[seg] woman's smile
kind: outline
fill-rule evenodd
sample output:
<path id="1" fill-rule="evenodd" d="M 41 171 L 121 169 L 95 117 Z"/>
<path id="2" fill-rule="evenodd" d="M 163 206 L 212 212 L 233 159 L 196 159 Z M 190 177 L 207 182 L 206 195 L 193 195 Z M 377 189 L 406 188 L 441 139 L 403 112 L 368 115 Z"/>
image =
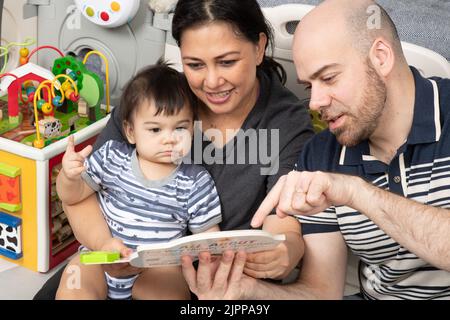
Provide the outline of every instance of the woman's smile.
<path id="1" fill-rule="evenodd" d="M 223 104 L 227 102 L 228 102 L 234 89 L 231 89 L 231 90 L 216 92 L 207 92 L 205 91 L 206 96 L 209 102 L 215 104 Z"/>

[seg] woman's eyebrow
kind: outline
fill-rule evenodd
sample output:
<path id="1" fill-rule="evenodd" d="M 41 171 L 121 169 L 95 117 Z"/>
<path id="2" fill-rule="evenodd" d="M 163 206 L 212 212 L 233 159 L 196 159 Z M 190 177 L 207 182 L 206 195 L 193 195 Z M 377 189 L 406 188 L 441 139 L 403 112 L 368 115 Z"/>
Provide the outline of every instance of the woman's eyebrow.
<path id="1" fill-rule="evenodd" d="M 301 85 L 307 85 L 310 83 L 307 81 L 301 80 L 297 78 L 297 83 Z"/>
<path id="2" fill-rule="evenodd" d="M 240 52 L 238 51 L 229 51 L 231 52 L 227 52 L 218 56 L 214 57 L 214 59 L 221 59 L 229 55 L 236 54 L 240 54 Z M 195 57 L 189 56 L 185 56 L 184 55 L 183 60 L 188 59 L 190 60 L 201 61 L 202 59 Z"/>

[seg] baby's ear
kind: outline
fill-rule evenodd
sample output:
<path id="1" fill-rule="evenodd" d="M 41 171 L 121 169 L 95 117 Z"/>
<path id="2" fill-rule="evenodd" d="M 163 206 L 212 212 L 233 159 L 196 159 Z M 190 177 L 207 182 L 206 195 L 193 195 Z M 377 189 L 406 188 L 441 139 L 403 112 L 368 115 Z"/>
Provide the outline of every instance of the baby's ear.
<path id="1" fill-rule="evenodd" d="M 133 125 L 128 122 L 129 121 L 124 121 L 123 124 L 123 130 L 125 135 L 127 139 L 130 144 L 135 144 L 134 131 Z"/>

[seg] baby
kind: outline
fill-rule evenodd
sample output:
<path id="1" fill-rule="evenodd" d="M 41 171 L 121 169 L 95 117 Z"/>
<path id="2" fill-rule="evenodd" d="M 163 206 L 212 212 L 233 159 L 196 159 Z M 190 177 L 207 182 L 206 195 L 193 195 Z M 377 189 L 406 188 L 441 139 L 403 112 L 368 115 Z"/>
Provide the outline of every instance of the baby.
<path id="1" fill-rule="evenodd" d="M 159 61 L 156 65 L 141 71 L 128 83 L 122 97 L 120 108 L 123 121 L 123 132 L 129 143 L 109 141 L 87 158 L 91 147 L 77 153 L 74 149 L 73 136 L 69 140 L 68 146 L 62 162 L 63 167 L 57 179 L 57 191 L 64 204 L 71 205 L 76 204 L 96 192 L 105 219 L 111 233 L 111 238 L 101 248 L 123 252 L 120 245 L 133 249 L 140 245 L 168 241 L 186 235 L 188 228 L 192 233 L 219 231 L 218 225 L 221 221 L 220 201 L 213 180 L 207 171 L 201 166 L 182 163 L 181 158 L 188 154 L 191 146 L 196 98 L 191 92 L 184 75 Z M 177 275 L 176 282 L 172 276 L 167 284 L 151 276 L 156 272 L 153 268 L 144 270 L 139 274 L 123 277 L 115 277 L 105 272 L 105 277 L 97 280 L 108 285 L 107 297 L 111 299 L 138 299 L 157 296 L 160 290 L 173 290 L 172 299 L 190 299 L 190 294 L 178 266 L 158 269 L 157 275 L 165 273 Z M 134 284 L 139 285 L 140 290 L 133 290 Z"/>

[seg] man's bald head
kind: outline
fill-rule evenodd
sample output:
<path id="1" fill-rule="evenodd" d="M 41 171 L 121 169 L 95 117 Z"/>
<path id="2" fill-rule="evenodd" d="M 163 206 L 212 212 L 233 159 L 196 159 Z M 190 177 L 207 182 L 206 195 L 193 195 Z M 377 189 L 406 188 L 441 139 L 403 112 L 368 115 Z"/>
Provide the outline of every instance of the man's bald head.
<path id="1" fill-rule="evenodd" d="M 294 40 L 297 41 L 307 33 L 314 33 L 323 28 L 327 29 L 327 32 L 334 32 L 337 37 L 342 37 L 342 40 L 347 42 L 366 58 L 372 45 L 376 39 L 381 37 L 390 43 L 395 55 L 399 57 L 403 56 L 400 40 L 395 25 L 385 10 L 375 2 L 370 0 L 326 0 L 318 6 L 302 19 L 298 27 Z"/>

